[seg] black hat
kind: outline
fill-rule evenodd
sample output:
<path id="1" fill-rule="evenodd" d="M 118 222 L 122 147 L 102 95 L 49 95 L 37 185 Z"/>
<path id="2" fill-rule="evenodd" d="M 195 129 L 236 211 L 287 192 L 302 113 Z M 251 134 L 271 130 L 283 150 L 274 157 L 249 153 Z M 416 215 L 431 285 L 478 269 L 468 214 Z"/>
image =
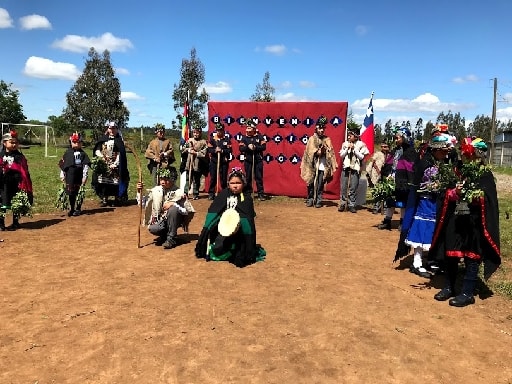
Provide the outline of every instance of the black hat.
<path id="1" fill-rule="evenodd" d="M 224 130 L 224 128 L 225 128 L 223 123 L 219 122 L 218 122 L 214 124 L 216 125 L 215 126 L 216 130 Z"/>

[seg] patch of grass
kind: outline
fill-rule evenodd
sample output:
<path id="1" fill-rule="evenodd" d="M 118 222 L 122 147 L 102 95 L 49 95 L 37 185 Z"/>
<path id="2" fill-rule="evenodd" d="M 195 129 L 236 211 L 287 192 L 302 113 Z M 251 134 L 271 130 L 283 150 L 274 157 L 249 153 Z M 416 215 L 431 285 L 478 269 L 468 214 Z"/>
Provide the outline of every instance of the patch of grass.
<path id="1" fill-rule="evenodd" d="M 492 166 L 492 172 L 495 174 L 499 174 L 512 175 L 512 167 L 500 166 Z"/>

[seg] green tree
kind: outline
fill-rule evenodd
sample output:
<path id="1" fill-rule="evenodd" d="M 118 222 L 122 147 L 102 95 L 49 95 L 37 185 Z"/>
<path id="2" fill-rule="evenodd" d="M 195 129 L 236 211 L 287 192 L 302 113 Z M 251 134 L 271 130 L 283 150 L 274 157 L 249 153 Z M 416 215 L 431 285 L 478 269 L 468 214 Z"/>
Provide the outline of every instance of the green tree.
<path id="1" fill-rule="evenodd" d="M 417 140 L 421 141 L 423 138 L 423 119 L 421 118 L 419 118 L 415 126 L 414 136 L 415 140 Z"/>
<path id="2" fill-rule="evenodd" d="M 15 124 L 18 124 L 26 119 L 26 117 L 23 113 L 23 108 L 19 101 L 19 90 L 12 90 L 12 83 L 7 84 L 2 80 L 0 80 L 0 122 Z"/>
<path id="3" fill-rule="evenodd" d="M 270 75 L 269 71 L 266 71 L 263 80 L 262 84 L 257 84 L 255 92 L 250 98 L 251 101 L 262 102 L 272 102 L 276 100 L 274 94 L 276 89 L 271 85 L 270 80 Z"/>
<path id="4" fill-rule="evenodd" d="M 190 50 L 190 58 L 182 60 L 180 75 L 180 80 L 178 84 L 174 84 L 174 90 L 172 96 L 174 102 L 173 107 L 177 114 L 176 117 L 181 127 L 182 115 L 187 99 L 189 103 L 189 112 L 188 119 L 190 123 L 189 127 L 198 127 L 202 129 L 206 128 L 207 124 L 204 111 L 209 98 L 208 94 L 204 88 L 198 93 L 200 86 L 204 84 L 205 80 L 205 68 L 202 62 L 197 56 L 195 47 Z"/>
<path id="5" fill-rule="evenodd" d="M 48 117 L 48 122 L 52 127 L 56 136 L 61 136 L 66 134 L 71 133 L 74 131 L 72 126 L 69 121 L 62 116 L 58 116 L 52 115 Z"/>
<path id="6" fill-rule="evenodd" d="M 379 124 L 375 124 L 374 127 L 374 140 L 375 144 L 380 144 L 384 141 L 384 137 L 385 137 L 382 131 L 381 125 Z"/>
<path id="7" fill-rule="evenodd" d="M 129 119 L 129 112 L 121 99 L 121 88 L 119 80 L 116 76 L 111 63 L 109 50 L 105 50 L 100 56 L 93 47 L 89 51 L 84 70 L 70 90 L 66 95 L 67 105 L 64 111 L 64 116 L 75 129 L 84 130 L 90 129 L 95 140 L 105 131 L 105 123 L 108 121 L 116 121 L 120 128 L 125 128 Z"/>
<path id="8" fill-rule="evenodd" d="M 348 131 L 353 130 L 360 130 L 361 128 L 361 124 L 356 123 L 354 119 L 352 110 L 349 110 L 348 114 L 347 115 L 347 129 Z"/>
<path id="9" fill-rule="evenodd" d="M 492 121 L 490 117 L 482 115 L 477 115 L 474 121 L 470 123 L 468 129 L 468 134 L 471 136 L 481 137 L 484 141 L 489 142 L 491 141 L 491 133 Z M 497 126 L 500 125 L 498 121 Z"/>
<path id="10" fill-rule="evenodd" d="M 436 123 L 448 124 L 449 132 L 455 136 L 459 142 L 465 137 L 467 136 L 467 132 L 465 126 L 465 118 L 460 116 L 460 114 L 458 111 L 455 115 L 450 111 L 446 115 L 443 111 L 438 115 Z"/>

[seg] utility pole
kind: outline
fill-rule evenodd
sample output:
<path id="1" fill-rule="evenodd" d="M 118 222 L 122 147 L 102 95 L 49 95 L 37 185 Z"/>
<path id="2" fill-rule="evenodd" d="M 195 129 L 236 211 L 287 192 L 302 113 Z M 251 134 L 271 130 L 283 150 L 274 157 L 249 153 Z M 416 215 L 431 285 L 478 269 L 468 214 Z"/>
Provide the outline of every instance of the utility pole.
<path id="1" fill-rule="evenodd" d="M 491 131 L 491 150 L 489 156 L 490 165 L 491 164 L 493 164 L 494 148 L 495 144 L 496 122 L 496 109 L 497 87 L 497 78 L 494 78 L 494 83 L 493 104 L 492 112 Z"/>

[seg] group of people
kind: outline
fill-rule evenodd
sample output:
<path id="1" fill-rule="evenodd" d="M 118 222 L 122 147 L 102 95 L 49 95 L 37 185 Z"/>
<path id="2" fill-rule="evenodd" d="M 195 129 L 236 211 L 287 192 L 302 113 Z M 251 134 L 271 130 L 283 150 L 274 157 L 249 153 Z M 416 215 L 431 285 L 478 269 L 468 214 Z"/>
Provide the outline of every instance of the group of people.
<path id="1" fill-rule="evenodd" d="M 306 182 L 307 190 L 306 207 L 322 208 L 322 201 L 325 185 L 333 180 L 334 174 L 338 168 L 335 152 L 331 138 L 325 133 L 327 121 L 325 117 L 321 116 L 316 123 L 314 134 L 308 138 L 301 164 L 301 178 Z M 347 132 L 347 139 L 342 145 L 339 153 L 342 164 L 342 169 L 340 181 L 340 202 L 338 208 L 338 212 L 348 211 L 356 214 L 358 188 L 364 159 L 370 153 L 364 142 L 360 140 L 360 131 L 354 128 Z"/>
<path id="2" fill-rule="evenodd" d="M 395 186 L 394 193 L 384 202 L 385 216 L 383 222 L 378 225 L 379 229 L 391 229 L 391 220 L 396 207 L 400 210 L 400 236 L 394 260 L 397 261 L 413 252 L 410 272 L 427 279 L 438 273 L 444 273 L 445 279 L 444 287 L 433 298 L 439 301 L 449 300 L 450 306 L 461 307 L 473 304 L 480 265 L 484 264 L 484 278 L 488 279 L 501 263 L 497 193 L 493 174 L 487 164 L 487 144 L 478 138 L 465 138 L 458 153 L 456 147 L 457 141 L 445 125 L 437 125 L 432 132 L 432 138 L 416 152 L 408 128 L 400 127 L 395 130 L 395 146 L 391 151 L 388 145 L 381 145 L 381 153 L 375 153 L 368 165 L 367 172 L 370 183 L 375 184 L 383 180 L 393 180 Z M 458 291 L 456 283 L 461 259 L 464 267 L 462 288 Z M 373 212 L 377 214 L 381 205 L 374 205 Z"/>

